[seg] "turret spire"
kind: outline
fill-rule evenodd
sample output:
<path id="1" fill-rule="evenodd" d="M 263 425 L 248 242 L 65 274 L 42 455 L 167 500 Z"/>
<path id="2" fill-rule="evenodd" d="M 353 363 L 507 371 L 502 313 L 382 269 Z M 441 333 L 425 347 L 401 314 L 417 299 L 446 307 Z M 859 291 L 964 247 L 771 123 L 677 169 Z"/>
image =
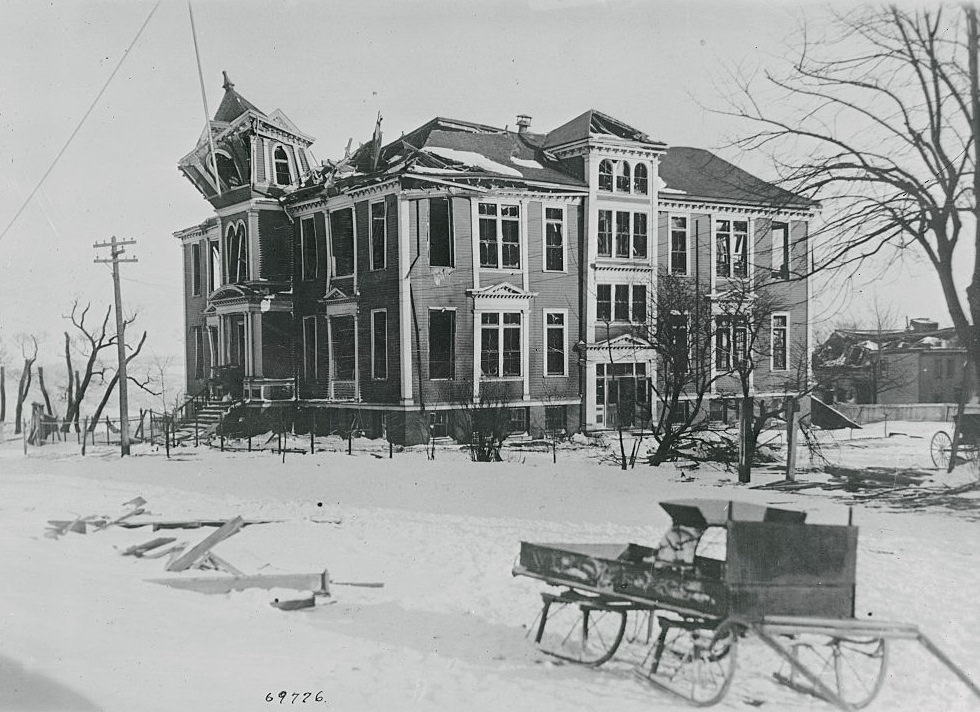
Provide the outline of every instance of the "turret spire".
<path id="1" fill-rule="evenodd" d="M 222 70 L 223 79 L 223 83 L 222 88 L 227 91 L 233 89 L 235 85 L 229 78 L 227 72 L 224 70 Z"/>

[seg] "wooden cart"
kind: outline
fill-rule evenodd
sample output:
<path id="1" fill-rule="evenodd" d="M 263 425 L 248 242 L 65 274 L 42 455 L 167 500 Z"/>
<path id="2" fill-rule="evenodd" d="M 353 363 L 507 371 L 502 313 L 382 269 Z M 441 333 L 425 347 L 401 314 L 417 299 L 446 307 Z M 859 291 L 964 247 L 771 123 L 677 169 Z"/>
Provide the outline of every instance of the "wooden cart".
<path id="1" fill-rule="evenodd" d="M 673 521 L 658 548 L 627 544 L 541 544 L 522 542 L 519 561 L 512 573 L 539 579 L 563 590 L 542 593 L 543 606 L 532 632 L 541 651 L 573 663 L 598 666 L 613 658 L 625 640 L 642 645 L 645 653 L 635 670 L 643 679 L 700 707 L 720 701 L 733 681 L 739 640 L 752 633 L 785 661 L 785 671 L 774 674 L 777 682 L 827 700 L 843 710 L 861 709 L 875 697 L 884 681 L 890 639 L 917 639 L 980 697 L 980 688 L 912 624 L 859 620 L 854 617 L 857 527 L 805 524 L 806 512 L 721 500 L 681 500 L 661 503 Z"/>
<path id="2" fill-rule="evenodd" d="M 963 405 L 955 417 L 952 435 L 946 430 L 938 430 L 930 440 L 930 454 L 934 466 L 944 470 L 951 471 L 958 462 L 976 460 L 980 451 L 980 407 L 973 405 L 963 407 Z"/>

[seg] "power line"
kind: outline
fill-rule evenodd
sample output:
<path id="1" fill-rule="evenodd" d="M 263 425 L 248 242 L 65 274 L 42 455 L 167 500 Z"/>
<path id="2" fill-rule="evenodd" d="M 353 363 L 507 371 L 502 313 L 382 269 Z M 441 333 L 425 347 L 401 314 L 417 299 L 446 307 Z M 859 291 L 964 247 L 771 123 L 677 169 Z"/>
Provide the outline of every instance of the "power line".
<path id="1" fill-rule="evenodd" d="M 123 54 L 110 75 L 52 162 L 11 220 L 0 234 L 0 240 L 3 239 L 34 197 L 76 136 L 106 90 L 141 35 L 162 1 L 158 0 L 137 32 L 134 38 Z"/>

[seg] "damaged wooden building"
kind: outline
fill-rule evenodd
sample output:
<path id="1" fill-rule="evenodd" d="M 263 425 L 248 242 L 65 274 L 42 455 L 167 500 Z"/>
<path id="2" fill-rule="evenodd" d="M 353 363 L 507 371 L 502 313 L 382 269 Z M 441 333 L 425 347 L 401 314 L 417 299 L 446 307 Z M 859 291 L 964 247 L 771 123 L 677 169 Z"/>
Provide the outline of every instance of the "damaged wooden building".
<path id="1" fill-rule="evenodd" d="M 647 322 L 659 272 L 703 281 L 706 293 L 723 290 L 725 280 L 761 269 L 791 297 L 767 329 L 772 355 L 755 376 L 757 392 L 776 396 L 776 385 L 809 348 L 809 303 L 807 231 L 813 204 L 766 183 L 700 148 L 672 148 L 613 117 L 592 109 L 545 133 L 532 132 L 530 116 L 518 116 L 515 130 L 438 117 L 388 143 L 381 142 L 380 118 L 372 139 L 339 160 L 315 162 L 310 150 L 313 141 L 278 110 L 267 114 L 245 99 L 225 76 L 223 99 L 207 129 L 177 166 L 214 209 L 206 221 L 175 232 L 184 252 L 187 395 L 227 400 L 250 428 L 281 421 L 327 433 L 351 428 L 408 445 L 441 436 L 466 438 L 463 412 L 487 400 L 507 404 L 510 432 L 535 436 L 551 431 L 570 433 L 640 425 L 650 416 L 650 384 L 657 371 L 656 353 L 637 328 Z"/>

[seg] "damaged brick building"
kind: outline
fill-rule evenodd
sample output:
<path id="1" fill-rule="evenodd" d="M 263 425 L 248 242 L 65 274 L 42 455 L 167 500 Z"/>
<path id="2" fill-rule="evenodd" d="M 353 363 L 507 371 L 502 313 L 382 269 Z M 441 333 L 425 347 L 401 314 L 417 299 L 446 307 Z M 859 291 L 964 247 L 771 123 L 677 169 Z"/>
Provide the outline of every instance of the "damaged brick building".
<path id="1" fill-rule="evenodd" d="M 176 232 L 184 254 L 187 392 L 224 396 L 248 419 L 285 418 L 326 433 L 355 424 L 370 436 L 384 434 L 395 442 L 416 443 L 433 436 L 465 437 L 456 414 L 490 397 L 507 404 L 513 433 L 576 432 L 639 425 L 650 408 L 650 381 L 656 378 L 656 354 L 635 328 L 651 318 L 649 300 L 661 271 L 703 281 L 706 293 L 720 291 L 731 276 L 762 269 L 787 295 L 785 311 L 773 315 L 767 334 L 774 355 L 754 375 L 757 392 L 777 397 L 777 382 L 809 348 L 807 230 L 813 206 L 698 148 L 673 148 L 599 111 L 589 110 L 547 133 L 532 132 L 528 116 L 518 116 L 515 130 L 438 117 L 386 144 L 381 141 L 380 118 L 372 139 L 341 159 L 316 163 L 309 149 L 313 142 L 279 110 L 266 114 L 244 98 L 225 76 L 223 99 L 207 132 L 177 165 L 215 210 L 203 223 Z"/>

